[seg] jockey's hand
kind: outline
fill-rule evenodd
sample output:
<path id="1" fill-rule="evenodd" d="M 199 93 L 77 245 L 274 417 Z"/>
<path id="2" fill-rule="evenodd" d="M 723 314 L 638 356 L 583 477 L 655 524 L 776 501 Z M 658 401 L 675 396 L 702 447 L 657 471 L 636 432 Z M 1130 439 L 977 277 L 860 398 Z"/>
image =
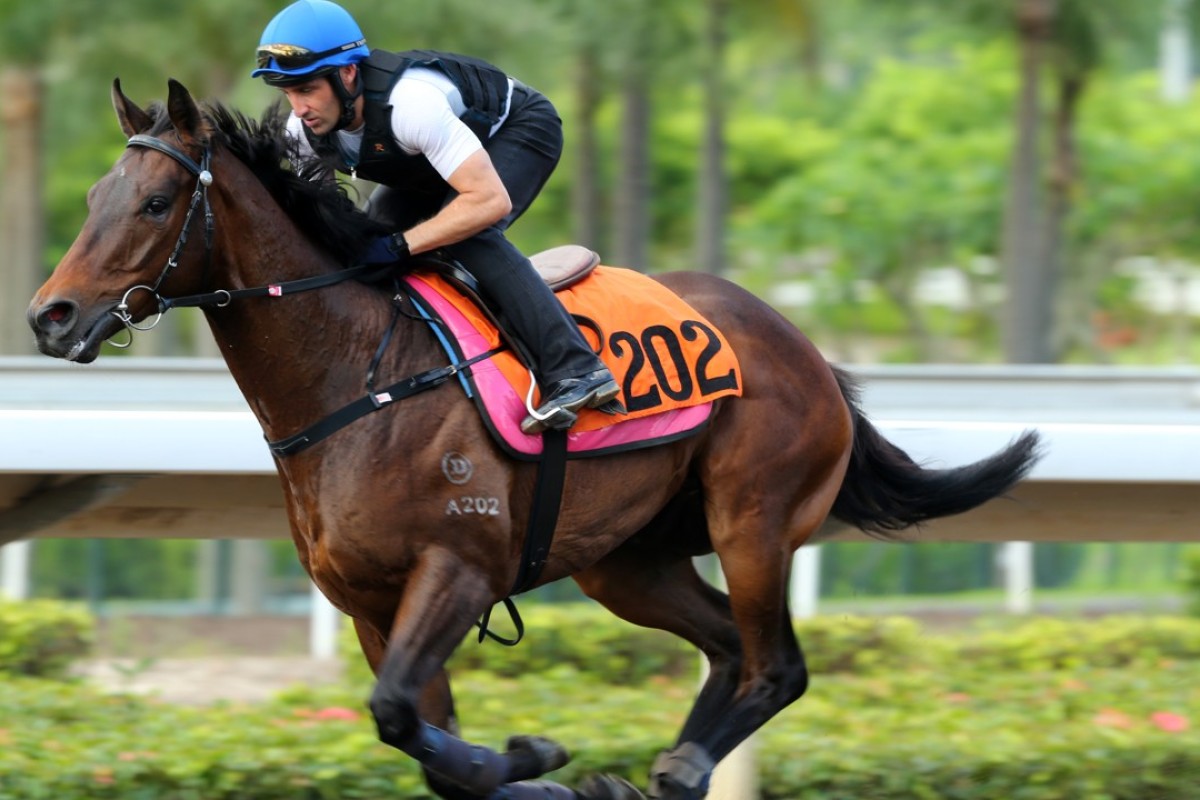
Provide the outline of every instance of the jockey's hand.
<path id="1" fill-rule="evenodd" d="M 388 264 L 406 261 L 410 256 L 410 250 L 402 232 L 399 232 L 371 239 L 361 257 L 361 263 L 366 264 Z"/>

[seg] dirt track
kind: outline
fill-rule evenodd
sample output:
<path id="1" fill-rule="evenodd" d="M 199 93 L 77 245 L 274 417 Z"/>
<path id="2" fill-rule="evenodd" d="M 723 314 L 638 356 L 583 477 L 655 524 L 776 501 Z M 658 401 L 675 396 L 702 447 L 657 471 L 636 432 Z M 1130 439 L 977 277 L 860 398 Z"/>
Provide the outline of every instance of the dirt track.
<path id="1" fill-rule="evenodd" d="M 212 656 L 203 658 L 127 659 L 103 659 L 87 661 L 76 672 L 97 685 L 113 691 L 150 695 L 167 702 L 191 705 L 203 705 L 221 701 L 256 702 L 268 699 L 277 692 L 299 684 L 314 686 L 335 682 L 341 677 L 341 662 L 299 658 L 251 656 Z"/>
<path id="2" fill-rule="evenodd" d="M 299 684 L 315 686 L 335 682 L 341 678 L 342 664 L 337 660 L 319 660 L 308 657 L 308 617 L 299 616 L 200 616 L 170 617 L 113 615 L 102 619 L 98 625 L 93 658 L 81 663 L 76 673 L 109 690 L 152 695 L 170 703 L 203 704 L 222 701 L 253 702 L 264 700 L 280 691 Z"/>

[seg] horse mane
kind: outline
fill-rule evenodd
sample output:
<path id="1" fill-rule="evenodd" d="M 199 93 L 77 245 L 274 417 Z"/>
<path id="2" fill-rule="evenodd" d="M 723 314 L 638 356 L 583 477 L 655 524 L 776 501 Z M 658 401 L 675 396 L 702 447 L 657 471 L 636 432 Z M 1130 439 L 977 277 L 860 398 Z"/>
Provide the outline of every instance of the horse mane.
<path id="1" fill-rule="evenodd" d="M 211 126 L 210 140 L 213 145 L 225 148 L 246 165 L 299 228 L 344 266 L 356 264 L 370 238 L 389 232 L 386 227 L 359 209 L 349 195 L 345 184 L 332 178 L 333 170 L 318 160 L 301 158 L 295 141 L 286 134 L 287 111 L 279 100 L 271 104 L 259 121 L 214 101 L 206 101 L 203 106 L 205 116 Z M 162 103 L 154 103 L 148 110 L 154 119 L 149 135 L 162 135 L 173 128 Z"/>

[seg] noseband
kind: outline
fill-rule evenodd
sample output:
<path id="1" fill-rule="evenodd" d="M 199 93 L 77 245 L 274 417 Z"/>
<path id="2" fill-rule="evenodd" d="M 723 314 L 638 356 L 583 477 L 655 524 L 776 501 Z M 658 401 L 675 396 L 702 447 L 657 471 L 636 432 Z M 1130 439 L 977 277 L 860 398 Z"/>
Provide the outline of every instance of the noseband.
<path id="1" fill-rule="evenodd" d="M 199 163 L 178 148 L 158 138 L 143 134 L 136 134 L 128 139 L 127 147 L 143 147 L 155 150 L 167 155 L 180 164 L 197 178 L 196 186 L 192 194 L 188 210 L 178 238 L 164 268 L 152 286 L 141 284 L 132 287 L 125 292 L 120 303 L 111 313 L 118 318 L 127 329 L 143 331 L 153 329 L 160 321 L 168 306 L 157 292 L 169 275 L 178 265 L 178 259 L 187 240 L 193 218 L 198 207 L 203 203 L 205 220 L 205 250 L 207 258 L 211 258 L 214 220 L 208 197 L 208 188 L 214 179 L 209 169 L 212 148 L 206 146 Z M 133 320 L 129 310 L 129 298 L 136 290 L 147 290 L 159 301 L 157 315 L 152 323 L 139 327 Z M 128 347 L 131 342 L 115 346 Z"/>

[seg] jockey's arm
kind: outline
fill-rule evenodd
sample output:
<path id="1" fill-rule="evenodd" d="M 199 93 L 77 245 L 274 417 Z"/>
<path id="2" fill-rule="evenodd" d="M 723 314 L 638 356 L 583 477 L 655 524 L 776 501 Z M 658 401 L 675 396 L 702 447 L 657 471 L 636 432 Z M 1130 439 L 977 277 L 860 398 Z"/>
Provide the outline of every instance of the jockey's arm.
<path id="1" fill-rule="evenodd" d="M 405 239 L 412 253 L 419 253 L 460 242 L 500 221 L 511 211 L 512 205 L 509 195 L 487 152 L 479 148 L 461 163 L 447 179 L 457 196 L 435 215 L 404 232 Z"/>

